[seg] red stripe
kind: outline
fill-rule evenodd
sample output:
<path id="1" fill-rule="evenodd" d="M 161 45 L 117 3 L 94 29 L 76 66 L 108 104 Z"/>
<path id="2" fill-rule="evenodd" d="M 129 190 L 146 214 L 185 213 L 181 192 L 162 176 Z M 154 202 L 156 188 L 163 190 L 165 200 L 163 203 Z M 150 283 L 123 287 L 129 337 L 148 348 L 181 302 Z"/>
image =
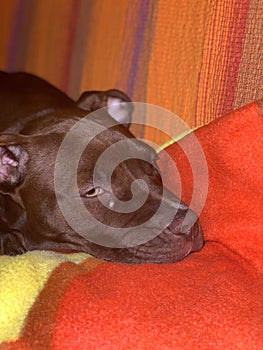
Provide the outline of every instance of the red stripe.
<path id="1" fill-rule="evenodd" d="M 226 65 L 227 69 L 224 78 L 224 83 L 222 87 L 221 96 L 219 94 L 219 115 L 222 116 L 230 112 L 233 108 L 233 106 L 237 82 L 240 64 L 242 56 L 242 46 L 245 34 L 246 24 L 250 0 L 246 0 L 242 1 L 237 0 L 233 2 L 231 8 L 235 15 L 232 25 L 228 29 L 228 39 L 225 50 L 228 54 Z"/>
<path id="2" fill-rule="evenodd" d="M 78 20 L 78 15 L 80 7 L 80 1 L 76 1 L 72 0 L 72 5 L 71 16 L 69 24 L 70 28 L 70 33 L 68 37 L 67 44 L 66 54 L 63 58 L 65 61 L 64 69 L 61 86 L 63 91 L 68 91 L 68 89 L 70 81 L 70 75 L 71 63 L 72 55 L 71 53 L 74 46 L 74 44 L 76 32 Z"/>

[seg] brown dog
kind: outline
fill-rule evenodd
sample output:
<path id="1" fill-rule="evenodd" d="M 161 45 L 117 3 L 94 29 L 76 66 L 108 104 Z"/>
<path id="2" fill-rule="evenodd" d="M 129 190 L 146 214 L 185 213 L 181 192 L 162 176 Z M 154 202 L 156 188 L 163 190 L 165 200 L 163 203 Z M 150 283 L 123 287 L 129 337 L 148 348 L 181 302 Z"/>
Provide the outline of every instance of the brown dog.
<path id="1" fill-rule="evenodd" d="M 184 222 L 187 212 L 193 214 L 188 207 L 170 193 L 165 199 L 166 208 L 176 209 L 175 214 L 158 234 L 158 230 L 163 226 L 162 218 L 151 221 L 161 205 L 164 190 L 156 164 L 156 155 L 153 149 L 135 138 L 128 129 L 131 119 L 132 108 L 128 97 L 117 89 L 104 92 L 85 92 L 76 103 L 53 86 L 38 77 L 24 73 L 0 73 L 1 130 L 0 139 L 0 253 L 13 255 L 32 250 L 82 251 L 106 260 L 130 263 L 160 263 L 173 262 L 183 259 L 189 252 L 200 250 L 203 244 L 202 232 L 198 221 L 188 224 Z M 59 150 L 64 139 L 76 122 L 81 121 L 86 115 L 85 126 L 91 137 L 95 126 L 104 125 L 105 130 L 92 139 L 82 154 L 78 163 L 77 175 L 78 195 L 88 212 L 96 219 L 84 225 L 84 233 L 79 233 L 66 218 L 58 202 L 62 198 L 67 198 L 73 203 L 77 194 L 71 191 L 71 180 L 65 174 L 61 176 L 67 185 L 67 189 L 56 194 L 54 173 Z M 116 166 L 111 177 L 111 186 L 103 182 L 106 175 L 100 171 L 101 186 L 95 186 L 93 176 L 97 160 L 108 148 L 118 142 L 129 140 L 127 150 L 143 155 L 143 159 L 127 159 Z M 148 187 L 146 199 L 141 207 L 129 212 L 118 210 L 119 203 L 129 202 L 133 196 L 131 189 L 135 179 L 144 180 Z M 149 223 L 137 231 L 139 245 L 130 244 L 125 235 L 119 235 L 119 227 L 130 235 L 148 219 Z M 64 160 L 66 168 L 74 155 L 75 145 L 71 144 L 68 150 L 68 158 Z M 110 228 L 110 238 L 105 236 L 105 245 L 95 240 L 104 236 L 104 227 Z M 72 219 L 81 224 L 77 209 L 72 209 Z M 151 239 L 140 240 L 143 235 L 157 231 Z M 97 118 L 93 113 L 88 113 L 106 106 Z M 145 198 L 145 187 L 143 186 L 136 192 Z M 113 118 L 117 119 L 118 125 L 113 125 Z"/>

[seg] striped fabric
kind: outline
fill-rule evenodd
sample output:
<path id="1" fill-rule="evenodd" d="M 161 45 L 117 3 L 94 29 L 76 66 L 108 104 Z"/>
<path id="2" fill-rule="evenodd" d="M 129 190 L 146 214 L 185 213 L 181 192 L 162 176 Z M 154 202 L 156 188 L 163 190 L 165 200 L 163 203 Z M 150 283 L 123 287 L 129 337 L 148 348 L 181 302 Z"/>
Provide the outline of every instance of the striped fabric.
<path id="1" fill-rule="evenodd" d="M 68 93 L 72 97 L 77 98 L 81 91 L 95 89 L 101 90 L 116 87 L 124 90 L 136 101 L 148 102 L 167 108 L 182 118 L 192 127 L 204 124 L 262 96 L 262 40 L 261 29 L 263 13 L 263 0 L 169 0 L 34 0 L 1 0 L 1 19 L 0 24 L 0 69 L 11 71 L 23 70 L 40 75 Z M 157 131 L 150 130 L 152 139 L 160 137 Z"/>

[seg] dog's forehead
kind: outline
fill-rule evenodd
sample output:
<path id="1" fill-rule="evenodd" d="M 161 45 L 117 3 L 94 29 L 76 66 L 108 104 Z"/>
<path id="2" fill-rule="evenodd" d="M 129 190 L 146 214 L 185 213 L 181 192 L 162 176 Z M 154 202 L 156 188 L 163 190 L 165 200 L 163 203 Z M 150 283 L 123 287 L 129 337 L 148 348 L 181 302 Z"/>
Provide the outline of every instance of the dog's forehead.
<path id="1" fill-rule="evenodd" d="M 100 133 L 90 140 L 86 145 L 81 158 L 83 163 L 88 162 L 89 167 L 94 167 L 95 163 L 99 157 L 102 162 L 121 162 L 125 160 L 136 158 L 137 159 L 143 159 L 150 162 L 156 158 L 156 153 L 153 148 L 141 140 L 136 138 L 124 128 L 115 127 L 113 128 L 107 129 Z"/>
<path id="2" fill-rule="evenodd" d="M 33 159 L 37 162 L 40 157 L 50 158 L 51 162 L 55 161 L 59 151 L 66 149 L 67 151 L 65 161 L 70 161 L 71 157 L 75 157 L 76 149 L 80 150 L 78 154 L 80 161 L 79 166 L 82 167 L 93 169 L 98 158 L 105 152 L 109 156 L 117 152 L 121 157 L 134 158 L 141 158 L 151 161 L 156 157 L 155 151 L 148 145 L 142 141 L 137 139 L 127 128 L 115 122 L 111 117 L 104 113 L 97 115 L 92 114 L 81 118 L 74 117 L 70 120 L 62 120 L 54 125 L 44 134 L 38 135 L 28 135 L 30 140 L 27 146 Z"/>

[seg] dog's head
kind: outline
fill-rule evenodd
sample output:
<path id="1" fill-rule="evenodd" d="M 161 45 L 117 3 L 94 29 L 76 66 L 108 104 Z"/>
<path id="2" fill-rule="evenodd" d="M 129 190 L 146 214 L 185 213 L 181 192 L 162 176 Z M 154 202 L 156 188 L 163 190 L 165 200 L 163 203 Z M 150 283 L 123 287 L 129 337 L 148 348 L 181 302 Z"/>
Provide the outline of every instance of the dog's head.
<path id="1" fill-rule="evenodd" d="M 63 112 L 63 117 L 52 114 L 44 117 L 41 132 L 35 130 L 34 122 L 24 130 L 24 135 L 0 134 L 0 191 L 9 194 L 23 207 L 27 217 L 26 228 L 26 240 L 29 249 L 47 249 L 65 251 L 82 251 L 107 260 L 131 263 L 159 263 L 174 262 L 182 259 L 192 251 L 201 249 L 203 242 L 202 233 L 197 219 L 192 211 L 183 203 L 164 188 L 157 164 L 157 155 L 151 147 L 135 138 L 128 129 L 130 122 L 131 107 L 128 98 L 115 90 L 104 93 L 91 92 L 81 96 L 78 102 L 80 109 Z M 65 144 L 66 136 L 70 134 L 77 122 L 83 135 L 87 135 L 87 139 L 81 143 L 79 134 Z M 92 113 L 84 118 L 83 110 L 92 111 L 102 106 L 107 106 L 97 115 Z M 83 212 L 83 207 L 88 214 L 88 222 Z M 79 141 L 81 152 L 76 153 Z M 112 122 L 114 115 L 119 123 Z M 123 101 L 127 104 L 118 104 Z"/>

